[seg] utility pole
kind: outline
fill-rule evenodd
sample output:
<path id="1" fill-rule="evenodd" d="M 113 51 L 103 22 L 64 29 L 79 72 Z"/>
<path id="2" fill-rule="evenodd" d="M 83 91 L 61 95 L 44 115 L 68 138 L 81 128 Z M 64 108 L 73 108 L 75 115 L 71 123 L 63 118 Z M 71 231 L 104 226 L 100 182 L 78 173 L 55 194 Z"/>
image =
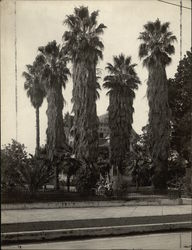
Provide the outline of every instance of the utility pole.
<path id="1" fill-rule="evenodd" d="M 192 5 L 191 3 L 191 7 L 183 6 L 182 1 L 183 0 L 180 0 L 180 5 L 175 3 L 170 2 L 162 0 L 157 0 L 157 1 L 167 4 L 174 6 L 180 7 L 180 61 L 182 58 L 182 13 L 183 9 L 187 9 L 191 10 L 192 9 Z M 192 3 L 192 0 L 191 1 Z"/>
<path id="2" fill-rule="evenodd" d="M 17 32 L 16 28 L 17 30 L 16 20 L 17 22 L 16 17 L 16 0 L 15 1 L 15 26 L 14 25 L 15 33 L 15 104 L 16 120 L 16 142 L 18 138 L 18 102 L 17 93 L 18 95 L 17 91 L 18 93 L 17 86 Z"/>
<path id="3" fill-rule="evenodd" d="M 182 58 L 182 0 L 180 0 L 180 61 Z"/>

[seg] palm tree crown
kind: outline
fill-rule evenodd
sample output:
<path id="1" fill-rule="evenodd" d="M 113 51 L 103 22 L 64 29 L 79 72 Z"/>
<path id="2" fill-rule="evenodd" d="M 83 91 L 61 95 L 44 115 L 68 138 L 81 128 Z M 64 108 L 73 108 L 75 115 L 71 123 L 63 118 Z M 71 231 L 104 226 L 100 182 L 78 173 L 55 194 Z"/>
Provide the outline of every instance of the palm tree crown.
<path id="1" fill-rule="evenodd" d="M 39 47 L 40 54 L 39 57 L 39 61 L 41 61 L 43 66 L 42 69 L 42 76 L 41 74 L 42 79 L 45 84 L 45 88 L 50 88 L 54 87 L 53 84 L 56 85 L 60 85 L 64 88 L 66 87 L 66 83 L 70 74 L 70 72 L 66 65 L 68 60 L 68 58 L 61 53 L 60 45 L 57 45 L 56 41 L 55 40 L 51 42 L 50 42 L 45 46 Z"/>
<path id="2" fill-rule="evenodd" d="M 46 94 L 44 89 L 40 81 L 39 71 L 37 66 L 37 61 L 32 64 L 34 65 L 26 65 L 27 69 L 27 71 L 24 71 L 22 75 L 25 77 L 24 89 L 27 91 L 27 96 L 29 97 L 34 108 L 38 108 L 42 105 L 43 101 L 44 98 Z"/>
<path id="3" fill-rule="evenodd" d="M 91 58 L 95 63 L 100 57 L 102 60 L 102 51 L 104 47 L 99 37 L 103 33 L 103 29 L 107 27 L 102 23 L 97 26 L 97 17 L 99 13 L 98 11 L 95 11 L 90 14 L 89 13 L 88 7 L 82 6 L 74 9 L 74 14 L 68 15 L 64 22 L 68 27 L 70 31 L 65 31 L 64 36 L 63 34 L 63 39 L 65 43 L 64 51 L 70 55 L 75 62 L 84 60 L 89 61 Z"/>
<path id="4" fill-rule="evenodd" d="M 122 53 L 121 55 L 113 57 L 113 65 L 108 63 L 106 68 L 108 69 L 109 73 L 104 79 L 104 82 L 103 86 L 109 90 L 109 105 L 108 109 L 109 113 L 110 140 L 110 158 L 111 163 L 115 165 L 122 173 L 125 166 L 126 156 L 130 149 L 130 138 L 132 129 L 133 115 L 134 110 L 133 106 L 133 102 L 135 95 L 134 90 L 138 88 L 138 84 L 140 84 L 140 81 L 134 69 L 137 64 L 131 64 L 131 57 L 125 57 Z"/>
<path id="5" fill-rule="evenodd" d="M 159 19 L 158 19 L 154 22 L 148 22 L 148 23 L 144 25 L 144 31 L 140 33 L 139 39 L 143 41 L 144 42 L 140 44 L 139 53 L 139 57 L 144 59 L 143 60 L 143 65 L 147 67 L 153 66 L 159 63 L 164 66 L 168 65 L 171 63 L 171 59 L 170 55 L 171 55 L 175 53 L 175 49 L 172 43 L 177 40 L 173 33 L 169 31 L 169 22 L 166 22 L 162 24 L 161 23 Z"/>
<path id="6" fill-rule="evenodd" d="M 134 89 L 138 89 L 138 85 L 140 81 L 134 69 L 135 65 L 137 64 L 131 64 L 131 57 L 126 57 L 122 54 L 118 55 L 120 56 L 115 56 L 113 57 L 114 65 L 110 63 L 108 63 L 106 68 L 110 74 L 104 78 L 104 85 L 103 83 L 104 88 L 106 88 L 110 89 L 108 93 L 117 92 L 122 92 L 122 94 L 129 95 L 133 98 L 135 97 Z"/>

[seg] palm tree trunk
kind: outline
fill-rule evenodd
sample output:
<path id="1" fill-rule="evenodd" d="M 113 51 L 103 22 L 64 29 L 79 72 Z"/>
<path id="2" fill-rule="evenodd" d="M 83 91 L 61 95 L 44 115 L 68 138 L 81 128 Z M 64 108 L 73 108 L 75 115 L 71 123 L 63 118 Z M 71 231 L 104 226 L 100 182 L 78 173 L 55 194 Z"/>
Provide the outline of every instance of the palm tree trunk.
<path id="1" fill-rule="evenodd" d="M 36 147 L 35 154 L 38 155 L 39 154 L 40 142 L 40 132 L 39 117 L 39 107 L 36 107 Z"/>
<path id="2" fill-rule="evenodd" d="M 97 162 L 98 134 L 98 124 L 99 124 L 97 115 L 96 110 L 96 70 L 95 63 L 90 64 L 83 62 L 77 62 L 79 63 L 74 63 L 73 68 L 73 81 L 74 85 L 73 92 L 73 99 L 72 99 L 74 103 L 73 108 L 75 114 L 74 121 L 74 136 L 75 134 L 74 143 L 74 150 L 75 154 L 78 159 L 85 159 L 91 162 Z"/>
<path id="3" fill-rule="evenodd" d="M 55 177 L 54 182 L 54 188 L 55 190 L 59 190 L 60 189 L 59 182 L 59 173 L 57 164 L 55 164 L 54 167 L 54 179 Z"/>
<path id="4" fill-rule="evenodd" d="M 62 112 L 63 108 L 63 99 L 61 86 L 58 85 L 60 84 L 53 84 L 51 85 L 55 87 L 50 87 L 47 91 L 47 98 L 48 104 L 47 115 L 48 119 L 47 138 L 47 147 L 48 157 L 52 162 L 54 166 L 55 170 L 55 189 L 59 189 L 59 184 L 58 175 L 59 177 L 57 158 L 58 154 L 61 153 L 65 152 L 69 150 L 69 148 L 66 142 L 66 139 L 64 131 L 63 116 Z"/>
<path id="5" fill-rule="evenodd" d="M 168 152 L 169 148 L 170 126 L 170 111 L 168 103 L 168 92 L 167 79 L 165 69 L 163 66 L 159 65 L 159 66 L 149 69 L 148 90 L 149 114 L 149 130 L 151 139 L 152 159 L 153 165 L 155 170 L 154 175 L 153 182 L 155 189 L 165 190 L 167 187 Z"/>
<path id="6" fill-rule="evenodd" d="M 71 176 L 67 175 L 67 191 L 70 192 L 70 177 Z"/>
<path id="7" fill-rule="evenodd" d="M 109 106 L 109 116 L 110 138 L 110 149 L 111 153 L 110 155 L 111 163 L 115 163 L 118 167 L 118 168 L 121 174 L 122 172 L 122 167 L 126 159 L 127 152 L 128 154 L 130 150 L 130 140 L 132 128 L 132 123 L 133 119 L 132 117 L 133 111 L 132 104 L 130 98 L 128 98 L 128 95 L 122 93 L 112 92 L 114 93 L 110 93 Z"/>

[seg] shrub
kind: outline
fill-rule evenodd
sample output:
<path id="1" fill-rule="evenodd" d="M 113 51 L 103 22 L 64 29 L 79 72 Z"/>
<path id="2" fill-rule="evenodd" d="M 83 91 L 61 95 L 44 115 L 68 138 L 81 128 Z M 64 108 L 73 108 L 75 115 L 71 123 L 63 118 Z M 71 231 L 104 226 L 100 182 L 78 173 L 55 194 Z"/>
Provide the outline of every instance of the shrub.
<path id="1" fill-rule="evenodd" d="M 93 190 L 96 186 L 96 184 L 99 178 L 99 172 L 97 168 L 95 167 L 93 163 L 89 163 L 85 161 L 84 161 L 81 166 L 79 170 L 77 171 L 75 181 L 76 188 L 78 192 L 85 195 L 88 194 L 92 194 L 93 192 Z"/>
<path id="2" fill-rule="evenodd" d="M 67 156 L 69 157 L 65 157 L 59 167 L 60 173 L 61 171 L 68 176 L 67 177 L 66 183 L 63 183 L 63 186 L 67 186 L 68 191 L 70 191 L 71 179 L 71 177 L 75 175 L 80 167 L 81 163 L 76 159 L 71 157 L 72 156 Z"/>
<path id="3" fill-rule="evenodd" d="M 30 193 L 33 194 L 40 188 L 44 185 L 48 183 L 53 176 L 53 170 L 51 167 L 50 163 L 46 158 L 46 154 L 41 154 L 37 157 L 38 156 L 32 156 L 32 154 L 30 158 L 25 150 L 25 146 L 14 140 L 12 140 L 12 144 L 6 145 L 1 151 L 1 181 L 3 190 L 11 190 L 15 189 L 22 190 L 26 190 Z"/>
<path id="4" fill-rule="evenodd" d="M 168 186 L 171 187 L 179 188 L 184 184 L 185 178 L 186 166 L 185 159 L 180 156 L 177 151 L 173 150 L 171 150 L 170 155 L 168 161 Z"/>
<path id="5" fill-rule="evenodd" d="M 116 191 L 116 195 L 119 196 L 123 196 L 127 194 L 128 192 L 129 184 L 127 180 L 122 180 L 118 190 Z"/>
<path id="6" fill-rule="evenodd" d="M 19 178 L 19 174 L 18 169 L 26 168 L 27 164 L 27 153 L 25 150 L 25 146 L 14 140 L 11 141 L 13 142 L 6 145 L 5 145 L 1 151 L 1 183 L 3 190 L 7 190 L 15 188 L 17 186 Z"/>
<path id="7" fill-rule="evenodd" d="M 21 187 L 22 185 L 32 194 L 34 194 L 41 188 L 45 185 L 49 183 L 49 181 L 53 178 L 54 174 L 53 168 L 52 167 L 48 160 L 34 156 L 34 158 L 32 155 L 31 159 L 28 159 L 28 163 L 27 167 L 18 169 L 19 172 L 20 182 Z"/>

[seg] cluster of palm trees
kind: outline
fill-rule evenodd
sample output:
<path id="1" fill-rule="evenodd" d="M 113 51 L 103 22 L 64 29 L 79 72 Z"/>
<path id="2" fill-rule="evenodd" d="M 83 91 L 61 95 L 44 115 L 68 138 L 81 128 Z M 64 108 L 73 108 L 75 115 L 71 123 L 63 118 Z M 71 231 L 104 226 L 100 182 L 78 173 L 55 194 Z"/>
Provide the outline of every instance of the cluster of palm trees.
<path id="1" fill-rule="evenodd" d="M 47 153 L 48 157 L 53 163 L 56 156 L 60 153 L 71 153 L 71 149 L 67 144 L 64 129 L 62 110 L 64 105 L 64 99 L 62 93 L 62 87 L 65 88 L 67 80 L 70 76 L 70 72 L 67 66 L 69 61 L 72 65 L 72 72 L 73 88 L 72 97 L 74 117 L 74 147 L 73 152 L 76 158 L 94 164 L 97 162 L 98 142 L 98 126 L 99 124 L 96 109 L 96 100 L 98 97 L 98 88 L 100 88 L 98 83 L 97 66 L 99 60 L 102 59 L 104 46 L 101 40 L 101 36 L 106 28 L 105 24 L 98 24 L 97 20 L 99 12 L 97 11 L 90 13 L 87 7 L 82 6 L 74 9 L 74 13 L 65 17 L 64 24 L 69 29 L 63 33 L 63 42 L 62 47 L 53 41 L 38 49 L 38 54 L 32 65 L 27 65 L 27 71 L 23 73 L 26 80 L 24 85 L 33 106 L 36 110 L 37 132 L 36 154 L 38 154 L 39 148 L 39 110 L 45 96 L 48 102 L 47 115 L 48 119 L 47 136 Z M 167 82 L 165 68 L 171 61 L 170 55 L 174 53 L 174 48 L 172 44 L 176 39 L 169 30 L 169 23 L 162 24 L 158 19 L 154 22 L 150 22 L 144 25 L 144 32 L 140 33 L 139 39 L 143 41 L 139 49 L 139 55 L 149 72 L 148 84 L 149 114 L 149 121 L 151 137 L 152 156 L 156 171 L 154 181 L 157 188 L 166 186 L 167 156 L 169 141 L 169 111 L 167 95 Z M 103 87 L 108 89 L 109 101 L 110 152 L 110 160 L 113 165 L 121 171 L 127 159 L 126 156 L 129 151 L 134 109 L 133 106 L 133 101 L 135 97 L 135 91 L 140 83 L 140 81 L 135 70 L 136 64 L 132 64 L 131 57 L 121 54 L 118 56 L 113 56 L 113 63 L 108 63 L 106 68 L 109 73 L 104 79 Z M 57 166 L 56 169 L 55 175 L 58 176 Z"/>

